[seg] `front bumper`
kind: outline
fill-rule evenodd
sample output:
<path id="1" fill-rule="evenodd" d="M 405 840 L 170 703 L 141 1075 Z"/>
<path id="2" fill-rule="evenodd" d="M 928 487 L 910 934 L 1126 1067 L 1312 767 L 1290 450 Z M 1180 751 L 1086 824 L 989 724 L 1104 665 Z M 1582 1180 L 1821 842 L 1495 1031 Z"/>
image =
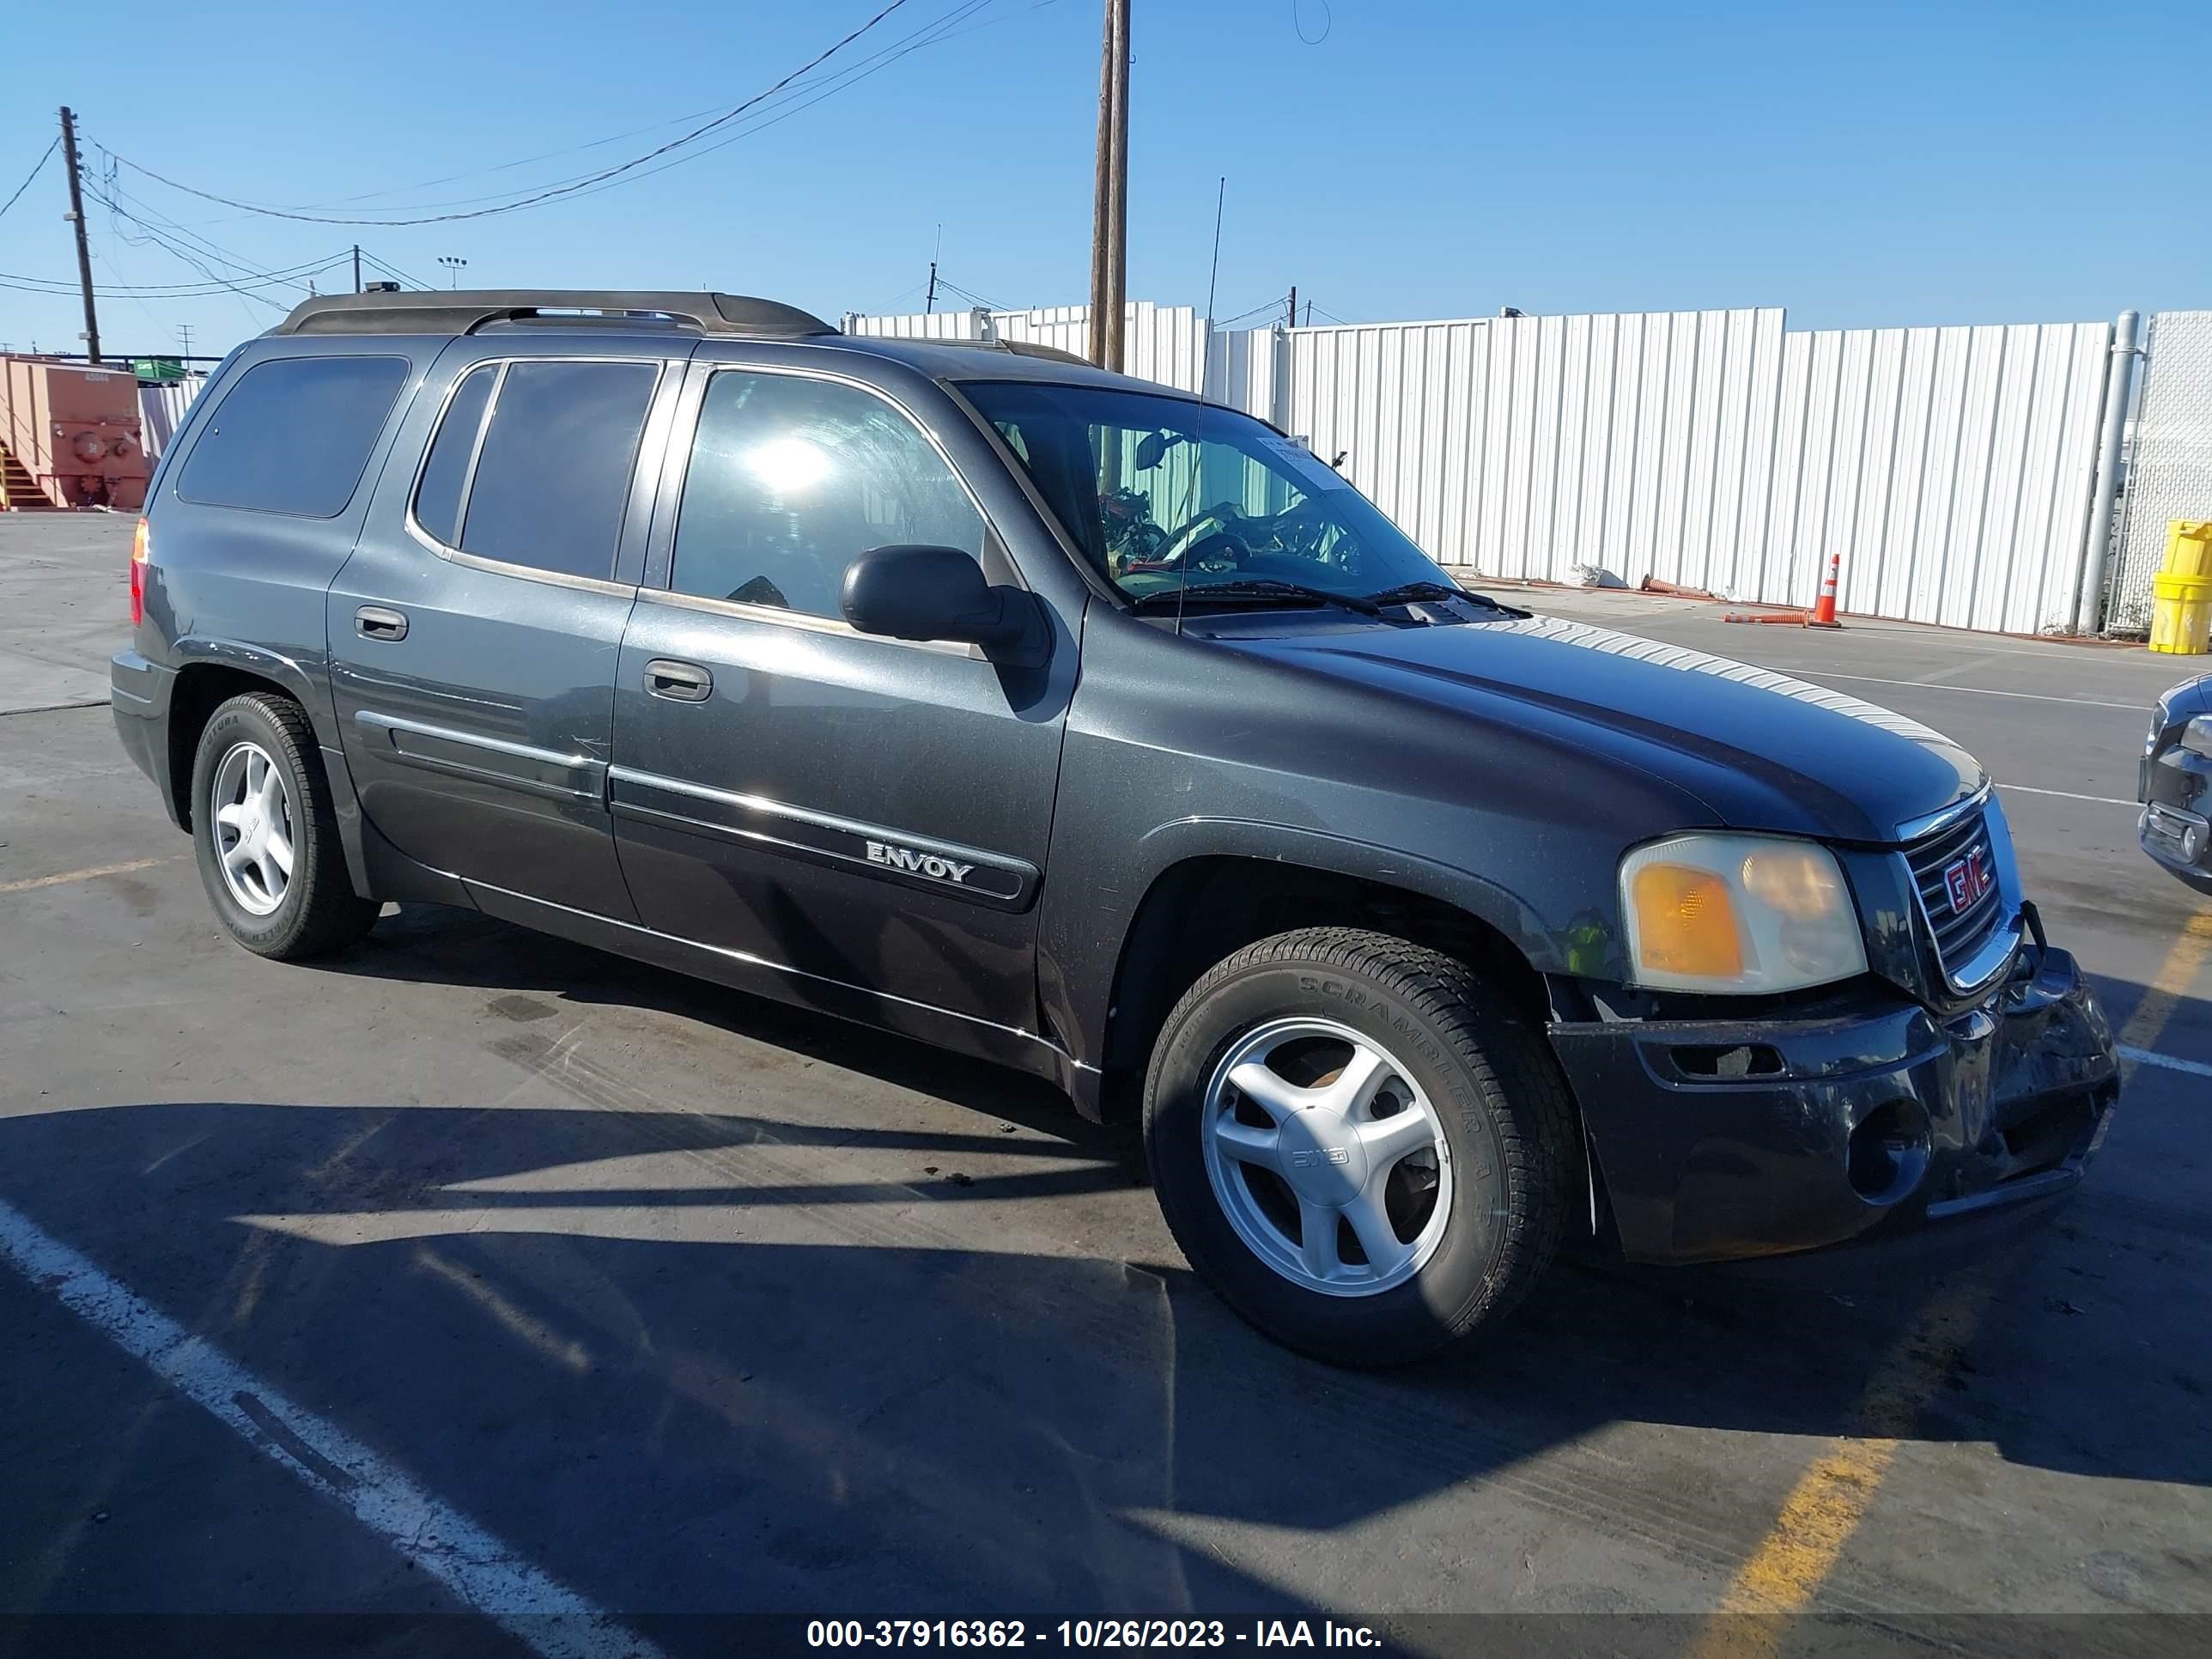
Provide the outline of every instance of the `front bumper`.
<path id="1" fill-rule="evenodd" d="M 2106 1018 L 2068 952 L 2030 945 L 2002 988 L 1980 1005 L 1944 1020 L 1909 1000 L 1869 998 L 1863 1010 L 1840 1018 L 1759 1021 L 1628 1021 L 1553 1024 L 1548 1032 L 1577 1095 L 1624 1253 L 1632 1261 L 1669 1263 L 1735 1260 L 1984 1224 L 2043 1207 L 2072 1189 L 2102 1140 L 2118 1090 L 2117 1057 Z"/>
<path id="2" fill-rule="evenodd" d="M 2148 856 L 2198 892 L 2212 893 L 2212 758 L 2186 746 L 2191 720 L 2210 711 L 2212 677 L 2176 687 L 2160 700 L 2139 769 L 2138 798 L 2146 805 L 2138 822 L 2138 843 Z"/>

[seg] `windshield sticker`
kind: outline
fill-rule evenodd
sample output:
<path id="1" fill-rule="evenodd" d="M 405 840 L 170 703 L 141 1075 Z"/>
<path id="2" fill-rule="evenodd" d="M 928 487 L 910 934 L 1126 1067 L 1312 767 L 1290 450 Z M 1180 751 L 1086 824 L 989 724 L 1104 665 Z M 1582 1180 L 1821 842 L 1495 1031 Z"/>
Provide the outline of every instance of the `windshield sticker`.
<path id="1" fill-rule="evenodd" d="M 1311 451 L 1264 429 L 1259 440 L 1264 449 L 1281 462 L 1295 478 L 1316 491 L 1352 489 L 1350 482 L 1319 459 Z"/>

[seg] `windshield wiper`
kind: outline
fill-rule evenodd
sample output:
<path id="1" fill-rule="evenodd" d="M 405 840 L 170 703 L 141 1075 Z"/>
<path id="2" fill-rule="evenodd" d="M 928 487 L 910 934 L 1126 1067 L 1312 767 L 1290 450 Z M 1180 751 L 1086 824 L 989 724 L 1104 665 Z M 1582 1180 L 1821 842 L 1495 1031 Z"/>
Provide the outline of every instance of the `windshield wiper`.
<path id="1" fill-rule="evenodd" d="M 1498 609 L 1504 608 L 1488 596 L 1470 592 L 1454 585 L 1427 580 L 1415 580 L 1365 596 L 1370 604 L 1385 606 L 1426 601 L 1443 601 L 1457 599 L 1468 600 Z"/>
<path id="2" fill-rule="evenodd" d="M 1285 600 L 1336 606 L 1369 616 L 1380 616 L 1382 607 L 1371 599 L 1335 592 L 1290 581 L 1271 579 L 1244 579 L 1156 591 L 1133 600 L 1133 607 L 1140 611 L 1186 608 L 1218 598 L 1264 601 Z"/>

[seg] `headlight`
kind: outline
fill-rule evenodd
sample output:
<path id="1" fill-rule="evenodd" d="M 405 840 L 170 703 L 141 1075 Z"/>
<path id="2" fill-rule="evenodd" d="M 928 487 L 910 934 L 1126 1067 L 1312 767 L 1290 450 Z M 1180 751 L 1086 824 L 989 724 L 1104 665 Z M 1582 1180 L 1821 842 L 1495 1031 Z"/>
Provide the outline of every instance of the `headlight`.
<path id="1" fill-rule="evenodd" d="M 1747 994 L 1781 992 L 1826 983 L 1864 972 L 1867 965 L 1861 929 L 1839 866 L 1830 850 L 1811 842 L 1698 832 L 1638 848 L 1624 859 L 1619 873 L 1633 983 L 1639 988 Z"/>

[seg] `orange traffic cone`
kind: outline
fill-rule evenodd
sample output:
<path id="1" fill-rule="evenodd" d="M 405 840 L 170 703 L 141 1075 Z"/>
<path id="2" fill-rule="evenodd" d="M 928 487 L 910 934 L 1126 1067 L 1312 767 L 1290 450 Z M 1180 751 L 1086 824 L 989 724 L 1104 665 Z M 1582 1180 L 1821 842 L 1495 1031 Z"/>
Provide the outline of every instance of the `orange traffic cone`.
<path id="1" fill-rule="evenodd" d="M 1815 606 L 1805 624 L 1811 627 L 1838 629 L 1842 626 L 1837 617 L 1837 601 L 1840 560 L 1839 553 L 1832 553 L 1828 570 L 1821 586 Z"/>
<path id="2" fill-rule="evenodd" d="M 1793 625 L 1840 629 L 1843 625 L 1837 618 L 1837 599 L 1840 561 L 1840 554 L 1832 554 L 1830 564 L 1814 608 L 1810 612 L 1795 609 L 1754 612 L 1729 612 L 1722 618 L 1726 623 Z"/>

